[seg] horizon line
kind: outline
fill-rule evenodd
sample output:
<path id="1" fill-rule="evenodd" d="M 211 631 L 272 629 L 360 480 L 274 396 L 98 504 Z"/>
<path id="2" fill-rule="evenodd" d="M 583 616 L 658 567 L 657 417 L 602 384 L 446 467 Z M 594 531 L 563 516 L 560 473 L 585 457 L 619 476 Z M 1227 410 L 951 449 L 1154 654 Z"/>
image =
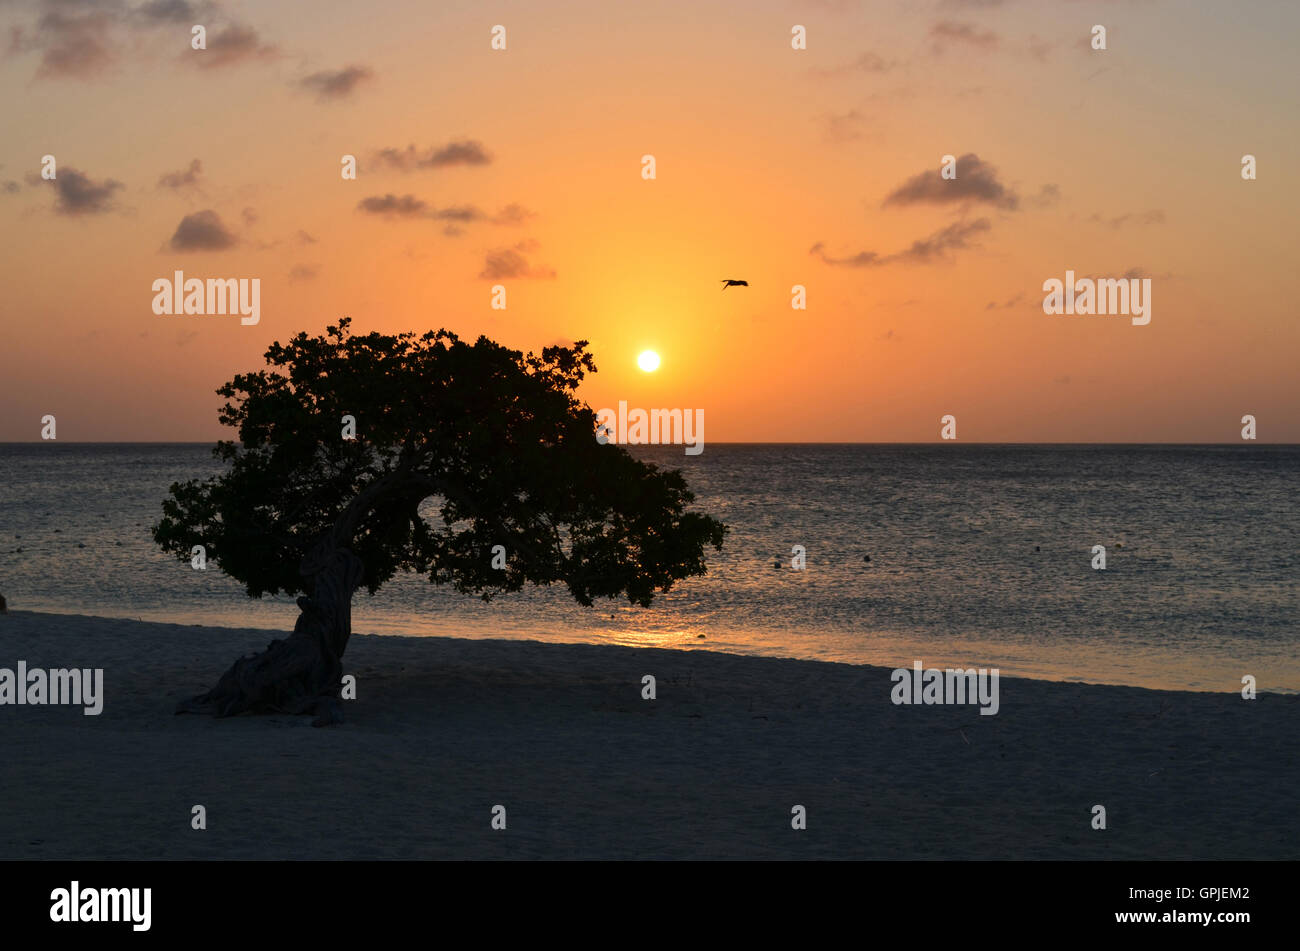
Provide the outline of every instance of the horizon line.
<path id="1" fill-rule="evenodd" d="M 1251 440 L 1240 440 L 1228 442 L 1184 442 L 1162 441 L 1121 442 L 995 442 L 960 440 L 934 440 L 930 441 L 713 441 L 706 444 L 713 446 L 921 446 L 956 445 L 998 447 L 1139 447 L 1163 446 L 1174 447 L 1207 447 L 1240 446 L 1244 448 L 1275 447 L 1300 447 L 1300 442 L 1274 442 Z M 214 446 L 217 441 L 176 440 L 172 441 L 144 440 L 87 440 L 81 441 L 36 439 L 20 441 L 0 441 L 0 447 L 37 445 L 53 443 L 74 446 L 134 445 L 139 446 Z M 670 449 L 680 447 L 677 443 L 649 443 L 619 444 L 623 448 L 659 448 Z"/>

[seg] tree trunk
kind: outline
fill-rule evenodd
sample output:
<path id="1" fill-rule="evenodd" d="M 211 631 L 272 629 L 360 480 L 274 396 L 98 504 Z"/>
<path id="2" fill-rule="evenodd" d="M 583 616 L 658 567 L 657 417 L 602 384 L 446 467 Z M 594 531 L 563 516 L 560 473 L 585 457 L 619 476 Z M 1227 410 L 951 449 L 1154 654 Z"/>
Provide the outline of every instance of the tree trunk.
<path id="1" fill-rule="evenodd" d="M 238 659 L 210 692 L 179 703 L 176 713 L 197 713 L 225 717 L 248 713 L 316 714 L 313 727 L 342 722 L 341 684 L 342 672 L 341 658 L 351 633 L 351 599 L 363 576 L 363 564 L 349 549 L 338 546 L 333 533 L 302 561 L 300 573 L 310 580 L 307 588 L 312 594 L 296 599 L 301 612 L 290 638 L 272 641 L 262 653 Z"/>

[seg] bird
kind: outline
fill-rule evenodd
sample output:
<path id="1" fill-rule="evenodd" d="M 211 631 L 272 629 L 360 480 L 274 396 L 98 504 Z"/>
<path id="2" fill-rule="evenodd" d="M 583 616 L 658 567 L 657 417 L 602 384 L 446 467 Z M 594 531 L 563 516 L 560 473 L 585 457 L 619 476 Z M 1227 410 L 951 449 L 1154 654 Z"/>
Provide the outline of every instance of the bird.
<path id="1" fill-rule="evenodd" d="M 721 282 L 723 291 L 730 286 L 749 286 L 747 280 L 738 280 L 726 279 Z"/>

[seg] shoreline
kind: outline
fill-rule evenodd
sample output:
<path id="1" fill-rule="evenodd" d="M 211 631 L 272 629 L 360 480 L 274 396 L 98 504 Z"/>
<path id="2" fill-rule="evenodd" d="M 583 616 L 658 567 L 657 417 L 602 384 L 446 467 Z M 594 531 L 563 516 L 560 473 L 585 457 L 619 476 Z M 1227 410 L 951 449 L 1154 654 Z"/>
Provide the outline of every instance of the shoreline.
<path id="1" fill-rule="evenodd" d="M 763 652 L 761 647 L 745 650 L 726 643 L 728 632 L 706 642 L 692 639 L 669 647 L 663 647 L 616 641 L 625 632 L 612 632 L 601 643 L 590 640 L 561 640 L 549 631 L 531 635 L 510 631 L 490 636 L 446 632 L 437 628 L 421 633 L 397 633 L 388 628 L 399 626 L 397 621 L 384 621 L 383 626 L 373 630 L 361 630 L 368 620 L 354 620 L 354 637 L 367 636 L 417 641 L 436 640 L 496 641 L 564 646 L 624 647 L 636 650 L 668 650 L 681 653 L 710 652 L 730 656 L 804 661 L 814 663 L 892 670 L 897 668 L 873 661 L 825 657 L 795 656 L 775 651 Z M 296 606 L 286 603 L 284 623 L 279 626 L 263 626 L 264 618 L 253 619 L 253 624 L 229 624 L 205 618 L 181 621 L 127 614 L 115 615 L 76 612 L 39 607 L 10 610 L 10 614 L 25 613 L 40 615 L 93 618 L 111 622 L 123 621 L 181 628 L 201 628 L 229 632 L 262 631 L 271 639 L 287 637 L 298 614 Z M 1171 693 L 1238 694 L 1241 685 L 1234 683 L 1227 688 L 1112 681 L 1054 676 L 1060 672 L 1049 669 L 1035 669 L 1032 659 L 1027 668 L 1023 656 L 1017 666 L 1011 666 L 1004 660 L 997 666 L 1004 679 L 1021 679 L 1047 683 L 1092 686 L 1117 686 Z M 907 667 L 918 657 L 931 666 L 993 667 L 987 660 L 955 660 L 952 655 L 959 654 L 966 658 L 995 653 L 990 650 L 972 652 L 967 644 L 931 651 L 905 634 L 897 638 L 916 650 L 901 650 L 898 656 L 907 658 L 900 665 Z M 1257 692 L 1286 696 L 1300 696 L 1300 689 L 1265 683 L 1256 685 Z M 471 625 L 471 619 L 465 619 L 457 628 Z M 454 627 L 450 622 L 442 622 L 441 628 Z M 932 666 L 929 661 L 933 655 L 939 657 Z"/>
<path id="2" fill-rule="evenodd" d="M 0 617 L 0 666 L 104 668 L 103 713 L 85 717 L 79 707 L 0 706 L 9 793 L 0 824 L 0 859 L 402 858 L 1293 859 L 1300 856 L 1300 817 L 1294 807 L 1300 743 L 1295 731 L 1300 697 L 1179 691 L 1003 677 L 998 714 L 983 717 L 976 705 L 894 705 L 888 668 L 698 650 L 424 636 L 354 635 L 343 661 L 358 684 L 341 726 L 311 730 L 310 717 L 260 716 L 221 720 L 172 714 L 176 702 L 210 688 L 232 661 L 288 633 L 15 611 Z M 506 805 L 507 830 L 490 829 L 490 809 Z M 207 830 L 189 828 L 194 804 L 207 810 Z M 1096 803 L 1107 807 L 1108 829 L 1090 828 Z M 794 805 L 806 806 L 807 829 L 790 828 Z M 656 700 L 641 699 L 645 674 L 656 677 Z"/>

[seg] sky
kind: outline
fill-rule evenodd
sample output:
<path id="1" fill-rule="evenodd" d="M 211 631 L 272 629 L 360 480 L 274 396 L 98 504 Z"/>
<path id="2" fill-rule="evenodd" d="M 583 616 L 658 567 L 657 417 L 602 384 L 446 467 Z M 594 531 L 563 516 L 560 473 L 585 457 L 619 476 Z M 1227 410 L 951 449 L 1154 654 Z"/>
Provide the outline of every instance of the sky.
<path id="1" fill-rule="evenodd" d="M 1244 414 L 1256 417 L 1259 442 L 1300 442 L 1295 216 L 1300 202 L 1293 38 L 1300 30 L 1300 5 L 1288 2 L 1017 0 L 656 2 L 197 2 L 193 0 L 0 0 L 0 441 L 37 441 L 48 413 L 62 441 L 207 441 L 225 437 L 214 390 L 237 373 L 258 369 L 268 344 L 351 317 L 355 332 L 445 329 L 527 351 L 585 338 L 600 370 L 579 391 L 591 406 L 702 409 L 710 442 L 939 441 L 942 416 L 955 416 L 959 442 L 1239 442 Z M 1044 314 L 1044 283 L 1075 275 L 1151 280 L 1151 320 Z M 188 277 L 260 280 L 260 318 L 155 314 L 153 282 L 179 270 Z M 642 350 L 661 355 L 657 372 L 637 369 Z M 206 50 L 190 48 L 195 23 L 206 27 Z M 342 156 L 356 156 L 356 179 L 341 176 Z M 1241 177 L 1245 154 L 1256 156 L 1256 180 Z M 941 178 L 943 156 L 955 157 L 956 179 Z M 805 287 L 806 310 L 791 307 L 794 285 Z M 55 156 L 55 180 L 42 179 L 43 156 Z M 506 309 L 492 309 L 494 285 L 506 288 Z M 1106 50 L 1091 48 L 1096 25 L 1106 27 Z M 505 27 L 505 49 L 492 49 L 493 27 Z"/>

